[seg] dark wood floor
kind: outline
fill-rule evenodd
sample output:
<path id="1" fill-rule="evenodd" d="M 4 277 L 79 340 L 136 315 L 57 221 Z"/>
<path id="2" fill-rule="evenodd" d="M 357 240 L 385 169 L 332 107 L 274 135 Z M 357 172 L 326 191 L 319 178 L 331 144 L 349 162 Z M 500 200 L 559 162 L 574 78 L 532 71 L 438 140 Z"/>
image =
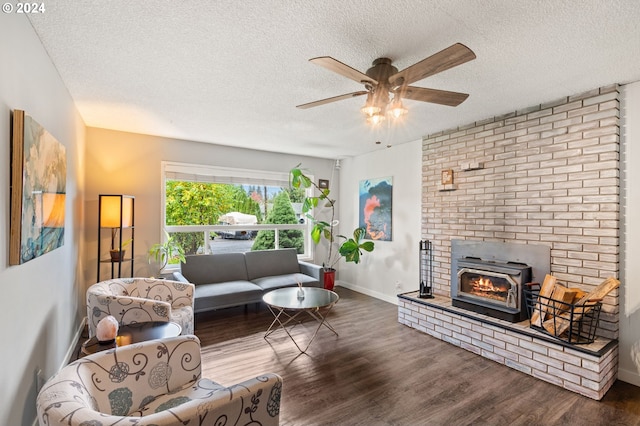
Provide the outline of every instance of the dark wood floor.
<path id="1" fill-rule="evenodd" d="M 397 306 L 342 288 L 338 288 L 341 299 L 327 318 L 339 333 L 339 338 L 326 329 L 322 329 L 306 354 L 301 354 L 282 331 L 275 332 L 266 342 L 263 335 L 273 316 L 266 307 L 236 308 L 198 315 L 196 319 L 196 332 L 202 343 L 203 375 L 227 386 L 263 372 L 275 372 L 284 378 L 280 424 L 287 425 L 631 425 L 640 425 L 640 388 L 618 381 L 601 401 L 595 401 L 538 380 L 416 331 L 397 323 Z M 315 324 L 312 320 L 294 328 L 294 335 L 303 344 L 309 337 Z"/>
<path id="2" fill-rule="evenodd" d="M 341 299 L 328 316 L 330 323 L 339 332 L 339 337 L 323 328 L 306 353 L 302 355 L 282 330 L 264 340 L 264 334 L 273 317 L 266 307 L 232 308 L 196 316 L 196 335 L 201 339 L 204 376 L 225 385 L 230 385 L 265 372 L 275 372 L 284 378 L 281 417 L 282 425 L 536 425 L 640 425 L 640 388 L 617 381 L 601 401 L 595 401 L 546 383 L 397 323 L 397 306 L 342 288 L 336 288 Z M 311 320 L 293 328 L 293 334 L 303 348 L 315 328 L 315 321 Z M 78 343 L 73 359 L 78 356 L 81 342 L 88 337 L 86 331 Z"/>

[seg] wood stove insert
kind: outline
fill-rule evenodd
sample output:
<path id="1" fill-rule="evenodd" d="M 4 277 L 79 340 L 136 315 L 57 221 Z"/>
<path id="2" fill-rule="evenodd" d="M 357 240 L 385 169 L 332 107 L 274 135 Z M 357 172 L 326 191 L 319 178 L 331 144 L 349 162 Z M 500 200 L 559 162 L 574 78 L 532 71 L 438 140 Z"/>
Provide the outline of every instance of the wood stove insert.
<path id="1" fill-rule="evenodd" d="M 525 264 L 513 262 L 505 262 L 487 261 L 477 258 L 466 257 L 457 260 L 457 266 L 456 279 L 452 284 L 451 294 L 453 306 L 459 307 L 479 313 L 511 322 L 519 322 L 527 319 L 527 310 L 523 288 L 524 284 L 530 282 L 532 277 L 532 268 Z"/>

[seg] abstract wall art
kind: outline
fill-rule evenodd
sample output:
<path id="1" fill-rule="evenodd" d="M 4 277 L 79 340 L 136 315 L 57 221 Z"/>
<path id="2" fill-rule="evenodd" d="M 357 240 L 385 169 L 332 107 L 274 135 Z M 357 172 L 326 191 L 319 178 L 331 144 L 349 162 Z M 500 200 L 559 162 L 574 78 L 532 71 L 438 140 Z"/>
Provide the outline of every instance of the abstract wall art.
<path id="1" fill-rule="evenodd" d="M 392 241 L 392 177 L 387 177 L 383 178 L 369 179 L 360 181 L 359 186 L 359 226 L 366 229 L 366 239 L 382 241 Z"/>
<path id="2" fill-rule="evenodd" d="M 66 194 L 66 148 L 31 117 L 20 110 L 14 110 L 12 120 L 11 171 L 11 207 L 9 264 L 14 265 L 22 264 L 64 245 L 65 208 Z"/>

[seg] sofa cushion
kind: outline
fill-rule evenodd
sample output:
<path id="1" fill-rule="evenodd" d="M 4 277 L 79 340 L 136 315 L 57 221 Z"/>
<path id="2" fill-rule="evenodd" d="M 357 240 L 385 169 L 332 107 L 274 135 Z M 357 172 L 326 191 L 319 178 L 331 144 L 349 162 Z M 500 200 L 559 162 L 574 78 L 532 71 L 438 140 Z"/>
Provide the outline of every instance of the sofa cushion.
<path id="1" fill-rule="evenodd" d="M 186 257 L 187 262 L 181 264 L 182 275 L 190 282 L 196 285 L 215 283 L 221 283 L 231 281 L 248 280 L 244 254 L 242 253 L 220 253 L 222 254 L 200 255 L 191 255 Z"/>
<path id="2" fill-rule="evenodd" d="M 275 276 L 263 277 L 252 280 L 252 282 L 256 284 L 265 291 L 285 287 L 297 286 L 298 281 L 304 286 L 318 286 L 318 281 L 314 278 L 301 273 L 296 273 L 294 274 L 287 274 Z"/>
<path id="3" fill-rule="evenodd" d="M 250 303 L 260 302 L 262 299 L 263 290 L 256 284 L 246 281 L 230 281 L 230 282 L 206 284 L 196 286 L 195 293 L 195 311 L 200 312 L 209 310 L 234 306 L 238 306 Z"/>
<path id="4" fill-rule="evenodd" d="M 298 262 L 296 249 L 279 249 L 277 250 L 251 251 L 245 253 L 247 274 L 248 274 L 248 279 L 252 281 L 257 278 L 271 276 L 299 273 L 300 269 Z"/>

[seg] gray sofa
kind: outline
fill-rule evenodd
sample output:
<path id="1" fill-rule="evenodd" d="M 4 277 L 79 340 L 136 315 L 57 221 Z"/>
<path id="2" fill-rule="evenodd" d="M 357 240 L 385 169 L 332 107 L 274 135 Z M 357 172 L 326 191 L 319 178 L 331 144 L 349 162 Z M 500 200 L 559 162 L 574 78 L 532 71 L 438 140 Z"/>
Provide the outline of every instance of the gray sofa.
<path id="1" fill-rule="evenodd" d="M 264 293 L 277 288 L 297 286 L 298 281 L 305 286 L 323 287 L 323 271 L 321 266 L 298 260 L 295 248 L 274 250 L 255 251 L 244 253 L 229 253 L 187 256 L 186 262 L 181 264 L 181 272 L 174 272 L 174 280 L 195 284 L 194 305 L 194 312 L 198 313 L 212 310 L 261 302 Z"/>

